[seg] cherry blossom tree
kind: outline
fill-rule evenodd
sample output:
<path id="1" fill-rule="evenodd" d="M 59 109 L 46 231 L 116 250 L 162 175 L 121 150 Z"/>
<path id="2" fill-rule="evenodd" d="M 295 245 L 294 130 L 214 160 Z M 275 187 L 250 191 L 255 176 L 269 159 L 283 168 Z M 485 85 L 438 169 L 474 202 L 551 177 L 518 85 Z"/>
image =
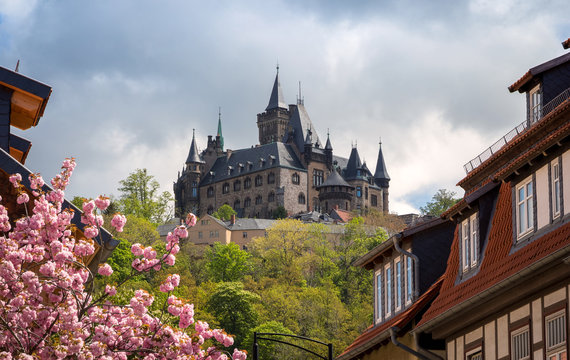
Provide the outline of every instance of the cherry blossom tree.
<path id="1" fill-rule="evenodd" d="M 95 291 L 94 276 L 85 263 L 95 252 L 95 240 L 100 234 L 103 218 L 101 214 L 109 205 L 109 199 L 102 197 L 84 202 L 81 221 L 84 225 L 82 237 L 72 224 L 73 210 L 64 206 L 64 193 L 75 166 L 74 159 L 66 159 L 59 174 L 51 182 L 53 189 L 47 188 L 40 174 L 29 175 L 29 190 L 21 184 L 22 177 L 16 173 L 8 178 L 18 192 L 17 203 L 25 207 L 25 215 L 11 222 L 7 209 L 0 198 L 0 359 L 173 359 L 220 360 L 224 359 L 245 360 L 246 353 L 235 349 L 232 355 L 223 350 L 233 344 L 233 338 L 220 329 L 210 329 L 207 323 L 194 320 L 194 306 L 170 293 L 179 285 L 180 277 L 174 274 L 167 277 L 160 286 L 160 290 L 168 295 L 159 316 L 151 315 L 149 309 L 155 298 L 145 290 L 137 290 L 127 305 L 117 305 L 113 300 L 118 288 L 138 273 L 158 271 L 175 263 L 180 239 L 188 236 L 187 226 L 180 226 L 167 235 L 166 253 L 158 253 L 153 247 L 134 244 L 131 250 L 136 259 L 132 262 L 133 274 L 117 285 L 108 284 L 103 291 Z M 123 215 L 115 214 L 110 224 L 120 232 L 127 221 Z M 108 263 L 100 264 L 97 273 L 108 277 L 114 271 Z M 190 227 L 196 224 L 196 216 L 189 214 L 185 223 Z M 210 343 L 219 345 L 207 347 L 204 342 Z"/>

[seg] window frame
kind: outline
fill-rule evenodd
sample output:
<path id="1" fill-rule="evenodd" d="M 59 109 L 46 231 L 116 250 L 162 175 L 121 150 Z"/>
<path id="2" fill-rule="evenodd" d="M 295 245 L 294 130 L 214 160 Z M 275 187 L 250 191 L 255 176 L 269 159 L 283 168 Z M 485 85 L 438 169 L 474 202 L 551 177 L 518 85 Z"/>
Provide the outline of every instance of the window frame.
<path id="1" fill-rule="evenodd" d="M 402 257 L 397 257 L 394 261 L 394 311 L 397 312 L 401 310 L 403 304 L 402 300 L 402 296 L 404 288 L 404 282 L 402 276 Z"/>
<path id="2" fill-rule="evenodd" d="M 560 157 L 558 157 L 550 162 L 550 172 L 551 209 L 552 220 L 558 219 L 562 213 L 562 201 L 563 203 L 562 194 L 562 179 L 561 174 L 562 168 L 561 164 Z M 556 205 L 558 205 L 558 209 L 556 209 Z"/>
<path id="3" fill-rule="evenodd" d="M 535 228 L 535 222 L 536 218 L 535 211 L 535 194 L 536 188 L 534 174 L 517 183 L 515 187 L 515 200 L 516 228 L 517 240 L 518 240 L 533 232 Z M 523 224 L 521 216 L 521 205 L 524 205 L 525 219 L 524 217 L 525 223 Z M 524 190 L 524 199 L 520 199 L 521 190 Z M 531 194 L 529 196 L 529 185 L 531 186 L 530 190 Z M 526 227 L 522 228 L 524 224 Z"/>
<path id="4" fill-rule="evenodd" d="M 392 299 L 393 285 L 392 273 L 393 269 L 392 268 L 391 263 L 385 265 L 384 270 L 385 283 L 384 300 L 384 304 L 385 318 L 391 317 L 394 311 Z"/>
<path id="5" fill-rule="evenodd" d="M 560 354 L 565 353 L 567 359 L 567 341 L 568 343 L 567 324 L 566 312 L 565 308 L 560 310 L 555 312 L 547 315 L 544 318 L 545 340 L 545 345 L 546 359 L 553 360 L 552 357 L 554 357 L 554 360 L 560 360 Z M 563 333 L 564 339 L 558 343 L 550 345 L 551 326 L 549 326 L 549 322 L 553 321 L 562 318 L 561 323 L 561 328 Z"/>
<path id="6" fill-rule="evenodd" d="M 228 194 L 230 190 L 230 186 L 228 182 L 224 182 L 226 183 L 223 183 L 222 188 L 222 194 Z"/>
<path id="7" fill-rule="evenodd" d="M 376 322 L 382 321 L 384 308 L 383 309 L 384 285 L 384 274 L 383 269 L 381 269 L 375 273 L 375 279 L 376 285 L 375 290 L 375 296 L 376 302 L 375 307 L 376 319 L 375 317 Z"/>
<path id="8" fill-rule="evenodd" d="M 477 211 L 465 219 L 460 224 L 461 253 L 460 255 L 462 272 L 466 273 L 477 267 L 479 263 L 480 233 L 479 216 L 479 212 Z"/>
<path id="9" fill-rule="evenodd" d="M 406 280 L 405 283 L 406 283 L 405 288 L 405 304 L 408 305 L 412 303 L 413 301 L 413 270 L 414 272 L 413 265 L 413 261 L 412 257 L 406 255 L 405 260 L 405 268 L 406 266 L 405 275 Z"/>
<path id="10" fill-rule="evenodd" d="M 510 358 L 513 360 L 524 360 L 531 359 L 532 350 L 531 347 L 531 337 L 529 324 L 521 327 L 510 332 Z M 521 349 L 522 350 L 526 350 L 527 355 L 522 357 L 515 357 L 515 338 L 523 334 L 526 333 L 526 349 Z"/>
<path id="11" fill-rule="evenodd" d="M 543 99 L 541 86 L 539 84 L 529 91 L 529 124 L 533 124 L 539 121 L 542 117 L 542 103 Z"/>
<path id="12" fill-rule="evenodd" d="M 301 184 L 300 183 L 300 177 L 298 173 L 293 173 L 292 176 L 292 184 L 297 185 Z"/>
<path id="13" fill-rule="evenodd" d="M 252 181 L 250 177 L 246 177 L 244 180 L 244 187 L 243 185 L 244 190 L 246 189 L 250 189 L 251 187 L 251 185 Z"/>

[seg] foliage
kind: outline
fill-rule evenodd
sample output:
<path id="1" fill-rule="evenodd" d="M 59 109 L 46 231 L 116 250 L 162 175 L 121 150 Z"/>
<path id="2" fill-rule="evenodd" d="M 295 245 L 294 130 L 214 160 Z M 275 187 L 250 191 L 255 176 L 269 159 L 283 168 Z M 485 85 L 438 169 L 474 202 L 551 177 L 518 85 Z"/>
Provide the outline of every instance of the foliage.
<path id="1" fill-rule="evenodd" d="M 276 342 L 264 340 L 258 341 L 258 354 L 260 359 L 275 360 L 297 358 L 301 358 L 298 356 L 292 356 L 294 348 L 290 346 Z M 271 321 L 265 322 L 254 328 L 247 336 L 243 343 L 243 348 L 248 350 L 253 350 L 253 332 L 262 333 L 273 333 L 294 335 L 294 333 L 280 322 L 272 320 Z M 271 336 L 272 339 L 295 343 L 293 338 L 282 336 Z"/>
<path id="2" fill-rule="evenodd" d="M 186 228 L 181 226 L 168 236 L 162 251 L 136 243 L 131 246 L 131 256 L 126 252 L 129 242 L 122 241 L 111 263 L 123 265 L 132 258 L 130 273 L 124 268 L 113 278 L 113 269 L 109 263 L 98 265 L 98 281 L 93 282 L 94 275 L 84 262 L 94 255 L 96 238 L 101 243 L 100 231 L 104 221 L 102 213 L 110 204 L 109 199 L 101 197 L 84 202 L 81 220 L 85 226 L 79 234 L 72 222 L 72 211 L 63 208 L 64 192 L 75 166 L 73 159 L 66 159 L 62 172 L 51 181 L 54 189 L 46 193 L 42 190 L 44 182 L 38 174 L 30 175 L 30 191 L 20 184 L 21 176 L 17 174 L 10 176 L 10 181 L 18 192 L 17 202 L 24 210 L 25 215 L 12 223 L 6 208 L 0 204 L 0 310 L 0 359 L 61 359 L 66 358 L 89 359 L 112 359 L 143 358 L 148 360 L 160 358 L 224 359 L 228 357 L 215 347 L 202 347 L 204 338 L 213 344 L 214 338 L 221 347 L 230 347 L 234 340 L 222 330 L 209 328 L 209 324 L 199 321 L 194 323 L 194 307 L 175 295 L 181 277 L 175 274 L 168 275 L 158 286 L 159 293 L 154 295 L 142 289 L 118 291 L 131 280 L 135 281 L 142 274 L 157 275 L 161 269 L 174 265 L 179 248 L 178 241 L 188 235 Z M 117 213 L 111 220 L 111 225 L 120 233 L 127 219 Z M 93 288 L 104 278 L 113 279 L 119 284 L 107 284 L 104 289 Z M 247 356 L 235 348 L 233 358 L 243 360 Z"/>
<path id="3" fill-rule="evenodd" d="M 208 262 L 206 266 L 210 277 L 213 281 L 220 282 L 232 282 L 241 280 L 249 269 L 249 265 L 248 261 L 250 254 L 245 251 L 240 249 L 238 245 L 234 243 L 230 243 L 226 245 L 215 243 L 212 247 L 207 250 L 206 255 Z"/>
<path id="4" fill-rule="evenodd" d="M 226 204 L 224 204 L 215 212 L 211 215 L 214 217 L 221 220 L 228 221 L 231 219 L 232 215 L 236 215 L 237 213 L 230 205 Z"/>
<path id="5" fill-rule="evenodd" d="M 165 191 L 160 194 L 158 193 L 160 185 L 154 178 L 154 176 L 148 174 L 146 169 L 137 169 L 129 174 L 127 178 L 120 181 L 120 186 L 118 189 L 121 193 L 119 204 L 121 212 L 126 215 L 136 215 L 157 224 L 162 224 L 171 217 L 173 210 L 171 204 L 173 200 L 172 196 L 169 192 Z"/>
<path id="6" fill-rule="evenodd" d="M 461 199 L 453 197 L 457 194 L 456 193 L 445 189 L 439 189 L 432 197 L 431 201 L 426 203 L 426 207 L 420 207 L 420 210 L 423 216 L 424 215 L 439 216 L 444 212 L 451 207 Z"/>
<path id="7" fill-rule="evenodd" d="M 207 304 L 208 309 L 216 318 L 224 329 L 235 336 L 236 340 L 236 345 L 239 346 L 251 328 L 255 327 L 258 315 L 254 308 L 254 302 L 259 301 L 259 296 L 244 289 L 243 284 L 238 282 L 226 282 L 219 283 L 215 291 L 211 296 Z"/>
<path id="8" fill-rule="evenodd" d="M 363 220 L 364 224 L 377 227 L 381 227 L 385 229 L 389 234 L 394 234 L 399 232 L 403 230 L 406 225 L 404 221 L 396 214 L 387 213 L 374 209 L 370 209 L 367 214 L 363 216 Z"/>
<path id="9" fill-rule="evenodd" d="M 272 216 L 275 219 L 283 219 L 287 218 L 288 214 L 287 211 L 284 206 L 280 205 L 273 211 Z"/>

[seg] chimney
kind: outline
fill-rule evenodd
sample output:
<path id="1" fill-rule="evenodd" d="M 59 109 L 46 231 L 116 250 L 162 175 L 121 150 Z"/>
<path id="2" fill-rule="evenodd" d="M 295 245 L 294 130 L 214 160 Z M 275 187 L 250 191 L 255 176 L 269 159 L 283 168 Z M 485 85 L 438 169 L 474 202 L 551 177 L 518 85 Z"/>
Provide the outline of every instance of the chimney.
<path id="1" fill-rule="evenodd" d="M 230 225 L 235 225 L 236 220 L 236 216 L 235 215 L 231 215 L 230 221 Z"/>
<path id="2" fill-rule="evenodd" d="M 337 210 L 339 209 L 339 205 L 337 204 L 335 204 L 334 209 Z"/>

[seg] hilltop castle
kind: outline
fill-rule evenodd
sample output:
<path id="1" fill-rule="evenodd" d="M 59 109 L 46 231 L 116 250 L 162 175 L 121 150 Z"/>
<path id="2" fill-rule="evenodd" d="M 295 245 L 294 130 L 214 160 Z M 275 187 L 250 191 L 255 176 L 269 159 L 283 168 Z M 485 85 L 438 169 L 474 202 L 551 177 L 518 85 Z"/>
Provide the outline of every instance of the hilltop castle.
<path id="1" fill-rule="evenodd" d="M 371 209 L 389 212 L 388 189 L 390 180 L 380 146 L 374 175 L 361 160 L 357 148 L 353 146 L 348 159 L 334 155 L 331 141 L 328 134 L 324 148 L 306 110 L 303 99 L 299 98 L 296 104 L 286 105 L 280 84 L 278 68 L 268 105 L 264 111 L 256 116 L 259 133 L 259 146 L 236 150 L 224 149 L 224 139 L 222 135 L 221 117 L 219 117 L 217 136 L 208 136 L 207 148 L 199 153 L 194 132 L 187 159 L 174 185 L 176 215 L 182 217 L 187 213 L 210 214 L 226 203 L 237 211 L 239 217 L 271 218 L 274 210 L 282 206 L 291 214 L 315 210 L 326 213 L 334 209 L 365 211 Z"/>

